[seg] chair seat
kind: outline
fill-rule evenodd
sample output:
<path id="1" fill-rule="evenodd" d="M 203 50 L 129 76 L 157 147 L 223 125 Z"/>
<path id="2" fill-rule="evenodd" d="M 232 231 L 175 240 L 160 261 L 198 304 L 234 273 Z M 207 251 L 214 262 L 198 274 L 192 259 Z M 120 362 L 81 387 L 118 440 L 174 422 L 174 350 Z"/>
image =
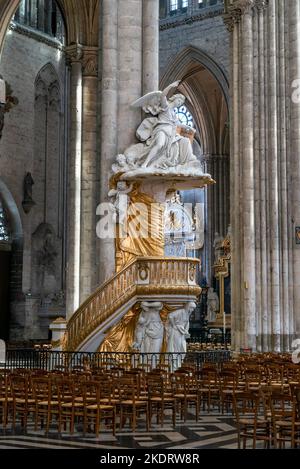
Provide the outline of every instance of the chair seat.
<path id="1" fill-rule="evenodd" d="M 108 405 L 99 405 L 99 407 L 96 403 L 95 405 L 90 405 L 85 408 L 88 410 L 97 410 L 99 408 L 101 410 L 113 410 L 114 408 L 114 406 Z"/>
<path id="2" fill-rule="evenodd" d="M 120 402 L 119 399 L 113 398 L 102 398 L 104 399 L 100 399 L 100 403 L 107 404 L 107 403 L 110 404 L 115 405 L 119 403 Z"/>
<path id="3" fill-rule="evenodd" d="M 36 402 L 34 399 L 28 399 L 16 398 L 15 401 L 17 403 L 25 403 L 32 404 Z"/>
<path id="4" fill-rule="evenodd" d="M 55 406 L 59 404 L 59 402 L 57 401 L 38 401 L 37 404 L 43 406 L 49 406 L 47 405 Z"/>
<path id="5" fill-rule="evenodd" d="M 76 403 L 68 402 L 67 403 L 63 403 L 62 406 L 62 407 L 67 408 L 74 407 L 78 407 L 78 408 L 83 406 L 83 403 L 75 402 Z"/>
<path id="6" fill-rule="evenodd" d="M 168 402 L 174 402 L 175 399 L 172 397 L 163 397 L 165 398 L 159 397 L 153 397 L 149 399 L 151 400 L 149 401 L 154 402 L 163 402 L 161 401 Z"/>
<path id="7" fill-rule="evenodd" d="M 276 426 L 287 427 L 285 428 L 292 427 L 292 421 L 284 420 L 279 420 L 275 422 Z M 300 426 L 300 422 L 295 422 L 295 426 Z"/>
<path id="8" fill-rule="evenodd" d="M 95 400 L 95 398 L 91 397 L 87 397 L 86 400 L 88 402 L 94 402 Z M 84 398 L 83 400 L 83 397 L 76 397 L 75 400 L 77 402 L 83 402 Z"/>
<path id="9" fill-rule="evenodd" d="M 197 394 L 186 394 L 186 395 L 182 393 L 182 395 L 180 392 L 179 394 L 175 394 L 174 397 L 176 398 L 191 399 L 197 399 Z"/>
<path id="10" fill-rule="evenodd" d="M 251 418 L 241 418 L 239 421 L 240 424 L 245 425 L 254 425 L 255 420 Z M 264 425 L 265 425 L 269 422 L 268 421 L 263 419 L 259 419 L 258 421 L 257 419 L 257 426 Z"/>
<path id="11" fill-rule="evenodd" d="M 139 400 L 135 401 L 128 399 L 130 400 L 125 400 L 120 402 L 121 405 L 130 405 L 141 406 L 145 405 L 147 401 L 143 400 Z"/>

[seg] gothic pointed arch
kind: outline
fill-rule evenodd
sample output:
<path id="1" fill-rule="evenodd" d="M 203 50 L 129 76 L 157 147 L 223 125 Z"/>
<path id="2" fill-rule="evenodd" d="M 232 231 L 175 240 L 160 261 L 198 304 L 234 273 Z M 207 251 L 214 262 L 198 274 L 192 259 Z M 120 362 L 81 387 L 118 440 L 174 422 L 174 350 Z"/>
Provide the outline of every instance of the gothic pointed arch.
<path id="1" fill-rule="evenodd" d="M 229 83 L 225 71 L 215 61 L 215 60 L 199 48 L 193 46 L 189 46 L 181 50 L 176 56 L 171 58 L 166 68 L 166 71 L 162 74 L 161 85 L 162 89 L 169 84 L 177 80 L 183 80 L 187 73 L 188 66 L 192 63 L 200 65 L 210 72 L 216 80 L 220 86 L 224 95 L 228 110 L 229 108 Z"/>

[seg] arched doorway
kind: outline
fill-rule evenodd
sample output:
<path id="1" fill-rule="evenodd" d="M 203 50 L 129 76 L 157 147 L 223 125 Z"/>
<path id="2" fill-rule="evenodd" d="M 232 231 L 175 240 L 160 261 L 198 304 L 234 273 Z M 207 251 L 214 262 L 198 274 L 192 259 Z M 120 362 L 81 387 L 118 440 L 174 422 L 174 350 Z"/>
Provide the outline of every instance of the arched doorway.
<path id="1" fill-rule="evenodd" d="M 9 335 L 9 303 L 10 299 L 9 290 L 10 281 L 11 263 L 11 241 L 10 228 L 7 215 L 2 201 L 0 197 L 0 303 L 1 307 L 0 312 L 0 339 L 7 340 Z"/>
<path id="2" fill-rule="evenodd" d="M 22 293 L 23 236 L 20 216 L 14 200 L 10 192 L 2 180 L 0 178 L 0 339 L 9 340 L 9 332 L 11 319 L 11 302 Z"/>

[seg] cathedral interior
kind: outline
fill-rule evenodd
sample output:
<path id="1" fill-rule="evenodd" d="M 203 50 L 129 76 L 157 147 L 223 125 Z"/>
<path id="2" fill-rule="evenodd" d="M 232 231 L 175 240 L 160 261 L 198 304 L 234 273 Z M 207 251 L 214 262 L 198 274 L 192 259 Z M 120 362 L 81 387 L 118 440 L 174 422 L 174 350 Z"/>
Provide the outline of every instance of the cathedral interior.
<path id="1" fill-rule="evenodd" d="M 38 367 L 29 354 L 47 352 L 58 361 L 46 366 L 48 373 L 76 357 L 78 367 L 91 369 L 95 357 L 122 357 L 142 370 L 141 360 L 147 360 L 146 372 L 167 360 L 171 375 L 197 356 L 197 371 L 191 374 L 202 382 L 197 398 L 191 399 L 192 412 L 179 403 L 184 424 L 177 433 L 157 433 L 149 443 L 164 448 L 237 448 L 245 438 L 258 445 L 265 443 L 279 447 L 300 446 L 299 427 L 284 428 L 274 418 L 274 432 L 261 432 L 256 441 L 248 428 L 236 431 L 237 399 L 232 391 L 241 382 L 260 382 L 281 384 L 284 393 L 291 380 L 294 384 L 289 396 L 294 419 L 300 418 L 300 375 L 298 354 L 300 337 L 300 0 L 0 0 L 0 398 L 5 387 L 12 393 L 13 411 L 6 391 L 6 404 L 0 399 L 0 448 L 7 445 L 1 425 L 15 428 L 15 417 L 31 413 L 20 406 L 15 410 L 16 383 L 1 375 L 1 349 L 4 355 L 5 368 L 21 368 L 20 356 L 28 356 L 27 368 Z M 113 432 L 111 447 L 145 447 L 153 410 L 150 396 L 139 444 L 133 437 L 136 417 L 129 419 L 131 441 Z M 85 430 L 86 423 L 100 422 L 91 409 L 74 415 L 58 408 L 66 422 L 82 419 Z M 205 370 L 205 357 L 212 353 L 219 371 Z M 119 407 L 105 416 L 115 429 Z M 142 232 L 146 224 L 151 233 L 148 237 L 134 236 L 134 228 Z M 108 236 L 104 222 L 113 220 L 114 235 Z M 120 430 L 128 409 L 121 402 Z M 221 390 L 211 395 L 210 387 L 216 378 Z M 123 388 L 117 392 L 120 397 L 129 384 L 123 375 Z M 233 376 L 226 395 L 226 372 Z M 169 385 L 169 378 L 161 377 L 161 387 Z M 102 448 L 97 438 L 88 445 Z M 36 447 L 43 447 L 42 430 Z M 170 378 L 170 382 L 179 387 L 179 378 Z M 36 421 L 43 417 L 37 404 Z M 166 419 L 171 418 L 171 406 L 166 409 Z M 200 403 L 206 411 L 198 417 Z M 49 410 L 47 432 L 52 425 Z M 147 392 L 156 386 L 149 381 Z M 197 422 L 190 423 L 190 411 Z"/>

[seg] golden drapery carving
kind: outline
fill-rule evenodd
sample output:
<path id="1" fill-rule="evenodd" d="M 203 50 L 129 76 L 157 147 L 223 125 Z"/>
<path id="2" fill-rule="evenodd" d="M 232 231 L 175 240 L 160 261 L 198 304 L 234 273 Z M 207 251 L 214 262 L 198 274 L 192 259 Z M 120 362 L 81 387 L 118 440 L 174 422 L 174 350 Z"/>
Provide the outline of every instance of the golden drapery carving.
<path id="1" fill-rule="evenodd" d="M 137 257 L 160 256 L 164 256 L 164 204 L 158 203 L 150 196 L 144 193 L 140 192 L 140 184 L 134 184 L 133 189 L 129 194 L 129 202 L 125 229 L 117 224 L 116 249 L 116 270 L 119 271 L 133 259 Z"/>
<path id="2" fill-rule="evenodd" d="M 139 316 L 140 308 L 139 302 L 124 315 L 120 321 L 116 324 L 110 328 L 105 338 L 98 348 L 98 352 L 128 352 L 132 350 L 131 346 L 134 341 L 134 335 L 136 324 Z"/>
<path id="3" fill-rule="evenodd" d="M 109 329 L 104 340 L 102 342 L 98 348 L 97 352 L 129 352 L 133 351 L 132 346 L 134 342 L 135 329 L 139 316 L 141 310 L 140 303 L 137 303 L 134 307 L 125 314 L 120 321 Z M 165 324 L 169 313 L 181 307 L 182 305 L 172 306 L 165 303 L 160 313 L 163 324 Z M 161 353 L 166 352 L 166 333 L 164 336 Z"/>

